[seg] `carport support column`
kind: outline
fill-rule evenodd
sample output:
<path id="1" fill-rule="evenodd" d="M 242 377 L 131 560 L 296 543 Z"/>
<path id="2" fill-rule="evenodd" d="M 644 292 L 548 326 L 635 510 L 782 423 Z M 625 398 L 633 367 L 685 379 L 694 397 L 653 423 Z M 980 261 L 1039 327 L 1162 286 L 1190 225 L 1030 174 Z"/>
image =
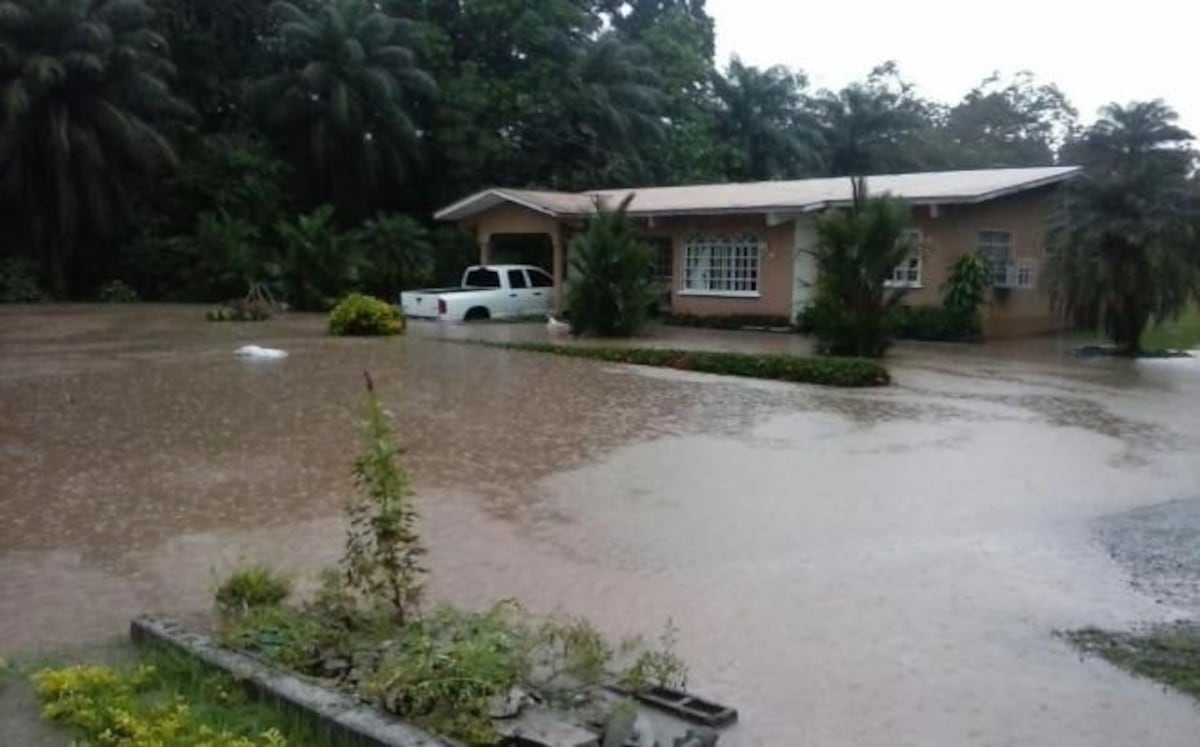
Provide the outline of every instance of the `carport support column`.
<path id="1" fill-rule="evenodd" d="M 552 273 L 554 285 L 553 292 L 553 309 L 556 314 L 560 314 L 565 306 L 565 289 L 564 285 L 565 273 L 565 266 L 563 234 L 561 226 L 556 226 L 550 235 L 552 243 Z"/>
<path id="2" fill-rule="evenodd" d="M 490 261 L 490 250 L 491 232 L 481 232 L 477 237 L 479 252 L 479 264 L 488 264 Z"/>

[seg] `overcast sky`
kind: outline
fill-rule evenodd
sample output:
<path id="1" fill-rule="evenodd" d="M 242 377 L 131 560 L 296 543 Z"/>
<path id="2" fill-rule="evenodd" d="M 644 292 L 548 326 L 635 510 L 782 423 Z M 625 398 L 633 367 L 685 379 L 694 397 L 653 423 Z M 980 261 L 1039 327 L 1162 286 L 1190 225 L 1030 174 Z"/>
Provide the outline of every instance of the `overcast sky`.
<path id="1" fill-rule="evenodd" d="M 1163 98 L 1180 113 L 1182 124 L 1200 136 L 1200 4 L 1192 0 L 1150 0 L 1094 2 L 1063 0 L 1003 0 L 987 3 L 964 0 L 823 0 L 708 0 L 708 9 L 716 23 L 718 62 L 723 66 L 732 52 L 754 66 L 784 65 L 804 70 L 816 87 L 838 87 L 865 76 L 875 64 L 890 59 L 896 60 L 905 79 L 917 84 L 923 96 L 954 102 L 994 69 L 1006 73 L 1030 69 L 1039 82 L 1056 82 L 1077 108 L 1084 123 L 1094 120 L 1097 108 L 1111 101 Z"/>

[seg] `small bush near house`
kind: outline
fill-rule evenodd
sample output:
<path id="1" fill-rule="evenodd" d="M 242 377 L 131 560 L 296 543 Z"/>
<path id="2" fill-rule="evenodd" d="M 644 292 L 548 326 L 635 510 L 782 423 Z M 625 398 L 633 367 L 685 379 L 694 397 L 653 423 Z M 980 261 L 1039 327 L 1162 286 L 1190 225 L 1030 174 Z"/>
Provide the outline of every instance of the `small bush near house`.
<path id="1" fill-rule="evenodd" d="M 748 314 L 708 316 L 685 314 L 671 314 L 662 318 L 663 323 L 679 326 L 737 330 L 749 328 L 762 328 L 771 329 L 792 328 L 792 322 L 785 316 L 761 315 L 752 315 Z"/>
<path id="2" fill-rule="evenodd" d="M 123 281 L 116 279 L 104 284 L 97 293 L 97 301 L 104 303 L 135 303 L 140 300 L 139 296 L 135 290 Z"/>
<path id="3" fill-rule="evenodd" d="M 805 357 L 782 354 L 750 354 L 708 351 L 647 348 L 613 348 L 542 343 L 479 343 L 491 346 L 632 364 L 671 368 L 726 375 L 847 387 L 881 386 L 891 382 L 887 370 L 877 362 L 862 359 L 829 357 Z"/>
<path id="4" fill-rule="evenodd" d="M 901 305 L 891 311 L 888 322 L 893 336 L 899 339 L 906 339 L 926 341 L 959 341 L 977 339 L 979 334 L 978 325 L 942 307 L 932 306 L 907 306 Z"/>
<path id="5" fill-rule="evenodd" d="M 227 613 L 235 613 L 244 612 L 254 608 L 279 605 L 289 596 L 291 588 L 290 581 L 286 578 L 261 565 L 253 565 L 236 571 L 217 587 L 216 598 L 218 608 Z"/>
<path id="6" fill-rule="evenodd" d="M 234 322 L 255 321 L 263 321 L 271 318 L 271 306 L 266 301 L 238 299 L 206 312 L 206 320 L 211 321 L 230 321 Z"/>
<path id="7" fill-rule="evenodd" d="M 572 243 L 571 260 L 575 278 L 570 285 L 567 302 L 572 331 L 576 334 L 592 334 L 603 337 L 631 336 L 639 330 L 648 317 L 648 312 L 654 301 L 654 287 L 650 272 L 653 256 L 652 250 L 625 213 L 633 196 L 631 192 L 615 210 L 608 210 L 597 204 L 597 214 L 589 221 L 587 231 Z"/>
<path id="8" fill-rule="evenodd" d="M 0 258 L 0 303 L 29 303 L 44 300 L 45 295 L 39 285 L 37 269 L 32 262 L 18 257 Z"/>
<path id="9" fill-rule="evenodd" d="M 380 336 L 404 334 L 406 327 L 406 322 L 395 306 L 379 299 L 358 293 L 352 293 L 341 300 L 330 313 L 329 322 L 329 330 L 331 334 L 343 336 Z"/>

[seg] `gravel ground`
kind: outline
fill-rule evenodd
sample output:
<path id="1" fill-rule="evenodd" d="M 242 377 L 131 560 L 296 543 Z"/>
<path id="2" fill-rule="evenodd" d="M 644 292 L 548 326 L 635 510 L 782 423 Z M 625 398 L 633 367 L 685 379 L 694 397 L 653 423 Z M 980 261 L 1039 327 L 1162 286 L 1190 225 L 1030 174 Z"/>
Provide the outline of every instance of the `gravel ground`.
<path id="1" fill-rule="evenodd" d="M 1098 530 L 1102 541 L 1112 556 L 1130 571 L 1133 586 L 1162 604 L 1172 605 L 1191 617 L 1200 617 L 1200 499 L 1186 499 L 1167 502 L 1107 516 L 1100 520 Z"/>

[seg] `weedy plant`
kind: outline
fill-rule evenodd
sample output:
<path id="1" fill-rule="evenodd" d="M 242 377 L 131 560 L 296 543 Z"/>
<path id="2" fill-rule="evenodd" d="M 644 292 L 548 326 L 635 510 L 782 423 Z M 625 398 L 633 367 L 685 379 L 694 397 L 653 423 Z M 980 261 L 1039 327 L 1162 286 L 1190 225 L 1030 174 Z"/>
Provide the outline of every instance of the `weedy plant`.
<path id="1" fill-rule="evenodd" d="M 263 565 L 253 565 L 237 570 L 218 586 L 215 597 L 218 608 L 225 613 L 241 613 L 255 608 L 280 605 L 289 595 L 291 590 L 291 583 L 288 578 L 275 572 Z"/>

